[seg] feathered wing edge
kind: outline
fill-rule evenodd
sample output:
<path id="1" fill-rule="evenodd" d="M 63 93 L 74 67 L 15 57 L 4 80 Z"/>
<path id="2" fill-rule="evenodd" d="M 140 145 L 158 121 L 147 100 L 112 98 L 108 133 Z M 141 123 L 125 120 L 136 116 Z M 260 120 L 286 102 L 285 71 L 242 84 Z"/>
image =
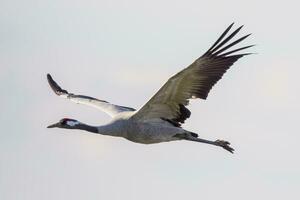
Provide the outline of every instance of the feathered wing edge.
<path id="1" fill-rule="evenodd" d="M 49 84 L 51 88 L 54 92 L 57 95 L 68 99 L 75 103 L 82 104 L 94 107 L 106 113 L 112 117 L 121 112 L 128 111 L 135 111 L 135 109 L 128 107 L 115 105 L 108 102 L 104 100 L 100 100 L 89 96 L 81 95 L 77 95 L 70 93 L 66 90 L 62 89 L 53 79 L 50 74 L 47 74 L 47 79 Z"/>
<path id="2" fill-rule="evenodd" d="M 208 59 L 213 60 L 212 63 L 213 64 L 222 66 L 224 73 L 219 76 L 212 76 L 208 85 L 209 88 L 207 88 L 202 91 L 198 91 L 194 97 L 203 99 L 207 98 L 209 92 L 216 82 L 222 78 L 223 74 L 240 58 L 247 55 L 251 55 L 252 53 L 232 54 L 252 47 L 256 45 L 250 45 L 239 48 L 225 52 L 227 50 L 232 47 L 241 42 L 252 34 L 248 34 L 228 44 L 228 43 L 243 27 L 243 25 L 239 27 L 234 31 L 228 35 L 228 33 L 234 24 L 233 22 L 221 35 L 216 41 L 199 59 Z M 180 126 L 185 120 L 191 116 L 190 110 L 183 105 L 179 104 L 180 110 L 179 108 L 179 113 L 178 117 L 172 120 L 173 121 L 177 122 L 177 126 Z M 212 68 L 212 74 L 216 69 L 217 68 Z M 226 34 L 228 36 L 225 38 Z"/>
<path id="3" fill-rule="evenodd" d="M 251 45 L 240 48 L 230 51 L 226 53 L 222 53 L 231 47 L 239 43 L 251 35 L 252 34 L 248 34 L 231 43 L 224 47 L 224 45 L 234 37 L 243 27 L 243 25 L 238 28 L 222 41 L 222 40 L 227 34 L 230 30 L 234 24 L 233 22 L 221 35 L 217 40 L 201 57 L 212 56 L 217 56 L 224 57 L 228 56 L 233 53 L 255 46 L 256 45 Z M 250 53 L 242 53 L 244 54 L 230 55 L 233 56 L 242 56 L 252 54 Z"/>
<path id="4" fill-rule="evenodd" d="M 200 87 L 198 91 L 195 91 L 195 95 L 194 97 L 203 99 L 207 99 L 208 94 L 217 81 L 221 79 L 225 72 L 240 58 L 246 55 L 249 55 L 253 53 L 248 53 L 234 54 L 234 53 L 250 48 L 256 45 L 250 45 L 239 48 L 225 52 L 230 48 L 241 42 L 252 34 L 248 34 L 228 44 L 229 41 L 241 30 L 243 26 L 241 26 L 235 30 L 230 34 L 226 37 L 225 37 L 232 27 L 234 23 L 232 23 L 221 35 L 214 44 L 210 47 L 208 51 L 206 52 L 191 65 L 197 65 L 197 61 L 201 63 L 199 65 L 203 63 L 208 66 L 202 67 L 199 73 L 205 73 L 207 76 L 207 78 L 205 86 Z M 201 74 L 198 75 L 201 76 Z"/>
<path id="5" fill-rule="evenodd" d="M 179 76 L 183 74 L 187 70 L 191 67 L 200 67 L 199 72 L 199 76 L 203 76 L 204 73 L 207 76 L 205 80 L 201 80 L 201 87 L 195 90 L 192 95 L 187 98 L 184 102 L 178 102 L 177 110 L 177 114 L 173 119 L 162 116 L 160 118 L 167 121 L 175 126 L 180 127 L 185 120 L 190 117 L 191 113 L 185 106 L 189 103 L 188 99 L 193 98 L 197 98 L 206 99 L 210 90 L 217 81 L 221 79 L 223 75 L 233 64 L 236 61 L 240 58 L 246 55 L 250 55 L 252 53 L 233 54 L 235 53 L 249 48 L 255 45 L 246 46 L 232 50 L 226 52 L 229 48 L 234 46 L 244 40 L 252 34 L 248 34 L 228 44 L 229 41 L 241 30 L 243 26 L 241 26 L 234 31 L 228 35 L 228 33 L 231 29 L 234 23 L 232 23 L 221 35 L 216 41 L 204 54 L 188 67 L 169 79 L 167 83 L 163 87 L 171 80 L 174 81 Z M 140 115 L 140 111 L 144 112 L 146 111 L 142 109 L 148 106 L 144 105 L 133 117 L 142 117 L 142 115 L 147 115 L 147 113 L 144 113 Z M 147 104 L 151 103 L 152 98 Z M 146 112 L 152 112 L 150 111 L 148 110 Z"/>

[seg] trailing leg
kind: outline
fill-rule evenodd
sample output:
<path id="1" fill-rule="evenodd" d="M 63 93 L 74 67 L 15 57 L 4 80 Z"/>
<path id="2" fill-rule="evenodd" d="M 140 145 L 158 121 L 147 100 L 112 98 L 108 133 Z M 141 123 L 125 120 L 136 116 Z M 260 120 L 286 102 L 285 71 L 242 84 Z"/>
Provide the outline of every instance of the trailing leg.
<path id="1" fill-rule="evenodd" d="M 175 137 L 186 140 L 191 141 L 199 142 L 213 145 L 222 147 L 223 148 L 231 153 L 233 153 L 234 149 L 228 145 L 230 145 L 230 143 L 228 141 L 220 140 L 213 141 L 202 139 L 194 136 L 198 136 L 197 134 L 193 133 L 185 133 L 183 134 L 178 134 L 173 137 Z"/>

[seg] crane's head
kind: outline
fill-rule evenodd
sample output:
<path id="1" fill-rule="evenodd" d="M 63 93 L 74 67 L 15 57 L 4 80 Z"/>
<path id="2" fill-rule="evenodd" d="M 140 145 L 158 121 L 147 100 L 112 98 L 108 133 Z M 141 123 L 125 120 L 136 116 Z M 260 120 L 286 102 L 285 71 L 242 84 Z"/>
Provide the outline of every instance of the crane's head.
<path id="1" fill-rule="evenodd" d="M 55 128 L 55 127 L 59 128 L 72 129 L 76 129 L 78 125 L 82 124 L 78 121 L 74 119 L 64 118 L 59 121 L 59 122 L 48 126 L 47 128 Z"/>

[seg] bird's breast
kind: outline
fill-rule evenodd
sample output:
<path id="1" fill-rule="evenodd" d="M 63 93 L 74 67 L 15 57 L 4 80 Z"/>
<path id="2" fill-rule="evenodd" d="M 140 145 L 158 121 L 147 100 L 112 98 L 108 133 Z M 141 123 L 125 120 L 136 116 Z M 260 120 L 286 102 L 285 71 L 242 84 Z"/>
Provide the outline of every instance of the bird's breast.
<path id="1" fill-rule="evenodd" d="M 141 123 L 135 122 L 133 123 L 129 123 L 127 129 L 126 136 L 125 138 L 131 141 L 139 143 L 148 144 L 164 142 L 168 141 L 177 140 L 177 139 L 173 137 L 175 134 L 179 132 L 178 128 L 174 127 L 161 126 L 157 124 L 145 123 Z"/>

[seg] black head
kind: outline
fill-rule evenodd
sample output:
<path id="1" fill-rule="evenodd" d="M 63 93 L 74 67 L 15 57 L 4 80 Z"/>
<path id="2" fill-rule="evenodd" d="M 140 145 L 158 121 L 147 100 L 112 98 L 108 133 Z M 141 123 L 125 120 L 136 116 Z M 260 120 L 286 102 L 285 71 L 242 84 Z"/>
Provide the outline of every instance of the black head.
<path id="1" fill-rule="evenodd" d="M 48 126 L 47 128 L 56 128 L 54 127 L 61 128 L 72 129 L 77 128 L 75 127 L 81 123 L 74 119 L 64 118 L 59 121 L 59 122 Z"/>

